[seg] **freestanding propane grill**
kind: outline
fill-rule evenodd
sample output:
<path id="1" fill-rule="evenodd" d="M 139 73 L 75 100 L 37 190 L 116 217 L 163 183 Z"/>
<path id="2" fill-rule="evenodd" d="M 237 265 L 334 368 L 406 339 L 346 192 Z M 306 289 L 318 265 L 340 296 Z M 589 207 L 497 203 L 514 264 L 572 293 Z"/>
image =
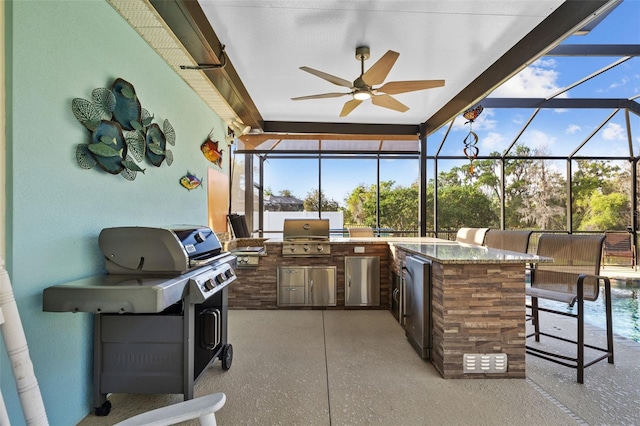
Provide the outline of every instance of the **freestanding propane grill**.
<path id="1" fill-rule="evenodd" d="M 47 288 L 43 292 L 43 310 L 53 312 L 94 312 L 94 380 L 93 399 L 96 416 L 105 416 L 110 412 L 111 404 L 106 398 L 108 393 L 183 393 L 185 400 L 193 398 L 193 388 L 200 375 L 216 358 L 220 358 L 224 371 L 230 368 L 233 355 L 232 345 L 227 342 L 228 285 L 235 280 L 236 257 L 222 251 L 221 244 L 213 231 L 206 227 L 184 227 L 170 228 L 124 227 L 103 229 L 99 237 L 99 244 L 109 273 Z"/>

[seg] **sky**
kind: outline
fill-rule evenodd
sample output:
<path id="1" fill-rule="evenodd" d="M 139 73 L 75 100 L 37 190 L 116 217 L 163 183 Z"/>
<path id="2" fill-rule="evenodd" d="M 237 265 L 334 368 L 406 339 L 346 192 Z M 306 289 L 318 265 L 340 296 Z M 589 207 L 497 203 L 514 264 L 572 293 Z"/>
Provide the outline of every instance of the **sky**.
<path id="1" fill-rule="evenodd" d="M 552 156 L 564 156 L 570 154 L 600 126 L 602 126 L 578 154 L 591 156 L 628 156 L 627 130 L 624 111 L 619 112 L 603 125 L 613 110 L 583 109 L 562 110 L 542 109 L 517 141 Z M 514 97 L 545 98 L 617 61 L 617 57 L 547 57 L 539 59 L 491 93 L 490 97 Z M 477 146 L 481 156 L 495 151 L 502 152 L 509 146 L 533 113 L 531 109 L 487 109 L 470 125 L 479 138 Z M 630 98 L 640 95 L 640 58 L 635 57 L 584 83 L 557 96 L 564 98 Z M 562 44 L 640 44 L 640 0 L 625 0 L 587 36 L 569 36 Z M 359 184 L 371 185 L 376 182 L 376 161 L 350 160 L 323 160 L 322 189 L 325 195 L 343 205 L 345 197 Z M 318 160 L 284 160 L 270 159 L 265 168 L 265 186 L 276 194 L 286 189 L 302 200 L 317 184 Z M 407 186 L 416 181 L 419 171 L 417 160 L 388 160 L 381 163 L 381 180 L 394 180 L 398 185 Z M 441 151 L 441 155 L 462 155 L 464 137 L 469 133 L 470 126 L 461 115 L 455 121 Z M 632 137 L 635 155 L 640 155 L 640 118 L 630 113 Z M 445 136 L 446 127 L 428 137 L 428 155 L 433 155 Z M 449 161 L 448 166 L 463 165 L 466 161 Z"/>

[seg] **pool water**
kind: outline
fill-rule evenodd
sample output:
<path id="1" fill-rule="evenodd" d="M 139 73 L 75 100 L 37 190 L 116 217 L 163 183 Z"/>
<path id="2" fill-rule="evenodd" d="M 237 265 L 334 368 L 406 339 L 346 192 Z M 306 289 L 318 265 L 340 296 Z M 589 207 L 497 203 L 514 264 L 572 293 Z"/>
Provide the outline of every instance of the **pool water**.
<path id="1" fill-rule="evenodd" d="M 632 286 L 628 286 L 624 281 L 612 280 L 612 307 L 613 329 L 614 334 L 618 335 L 636 342 L 640 342 L 640 288 L 638 285 Z M 606 330 L 606 323 L 604 295 L 604 287 L 602 287 L 599 298 L 593 302 L 585 302 L 585 322 Z M 540 299 L 539 304 L 543 306 L 568 312 L 575 313 L 576 307 L 569 307 L 564 303 L 549 301 Z"/>

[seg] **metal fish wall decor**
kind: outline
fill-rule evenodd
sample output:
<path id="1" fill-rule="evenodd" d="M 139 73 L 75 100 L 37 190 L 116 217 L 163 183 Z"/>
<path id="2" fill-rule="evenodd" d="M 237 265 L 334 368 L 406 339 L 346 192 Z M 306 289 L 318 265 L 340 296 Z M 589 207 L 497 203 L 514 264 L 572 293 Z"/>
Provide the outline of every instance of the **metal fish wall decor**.
<path id="1" fill-rule="evenodd" d="M 188 171 L 187 171 L 186 175 L 180 178 L 180 184 L 185 188 L 190 191 L 200 186 L 202 182 L 200 178 Z"/>
<path id="2" fill-rule="evenodd" d="M 219 167 L 222 167 L 222 162 L 223 150 L 219 148 L 219 142 L 213 140 L 213 128 L 207 138 L 201 145 L 200 148 L 202 152 L 206 159 L 215 164 Z"/>
<path id="3" fill-rule="evenodd" d="M 91 100 L 76 98 L 72 100 L 72 111 L 77 120 L 90 131 L 88 141 L 76 145 L 76 162 L 82 169 L 90 169 L 97 165 L 101 169 L 110 174 L 118 174 L 131 181 L 135 179 L 138 172 L 144 173 L 146 169 L 137 164 L 145 159 L 158 168 L 164 161 L 169 167 L 173 161 L 173 153 L 166 145 L 175 145 L 176 136 L 174 128 L 168 120 L 164 120 L 162 127 L 152 123 L 154 117 L 142 107 L 133 85 L 119 77 L 113 83 L 111 89 L 97 88 L 92 91 Z"/>

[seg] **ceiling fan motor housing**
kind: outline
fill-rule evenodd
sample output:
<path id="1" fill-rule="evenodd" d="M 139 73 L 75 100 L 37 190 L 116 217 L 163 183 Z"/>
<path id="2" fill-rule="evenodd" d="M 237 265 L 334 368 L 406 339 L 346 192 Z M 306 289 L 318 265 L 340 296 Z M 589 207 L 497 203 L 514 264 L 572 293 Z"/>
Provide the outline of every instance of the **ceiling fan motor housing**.
<path id="1" fill-rule="evenodd" d="M 356 49 L 355 57 L 358 61 L 365 60 L 369 59 L 370 55 L 370 48 L 367 46 L 360 46 L 356 48 Z"/>

